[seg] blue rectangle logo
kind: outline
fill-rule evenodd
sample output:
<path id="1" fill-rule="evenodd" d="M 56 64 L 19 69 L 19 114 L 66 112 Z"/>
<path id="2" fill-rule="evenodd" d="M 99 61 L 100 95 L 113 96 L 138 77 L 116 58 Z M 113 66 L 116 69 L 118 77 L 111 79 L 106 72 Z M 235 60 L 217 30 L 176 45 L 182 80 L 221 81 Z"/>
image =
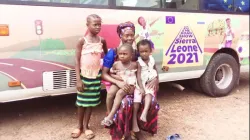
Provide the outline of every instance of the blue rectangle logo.
<path id="1" fill-rule="evenodd" d="M 197 22 L 197 24 L 205 24 L 205 22 L 199 21 L 201 22 Z"/>
<path id="2" fill-rule="evenodd" d="M 175 24 L 175 16 L 166 16 L 166 24 Z"/>

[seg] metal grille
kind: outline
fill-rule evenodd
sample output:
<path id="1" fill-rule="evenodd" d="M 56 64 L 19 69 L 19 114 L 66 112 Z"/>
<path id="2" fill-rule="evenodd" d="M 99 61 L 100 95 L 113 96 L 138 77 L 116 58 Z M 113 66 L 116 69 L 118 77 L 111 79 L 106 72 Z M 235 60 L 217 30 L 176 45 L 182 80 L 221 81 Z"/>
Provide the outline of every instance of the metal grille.
<path id="1" fill-rule="evenodd" d="M 43 75 L 43 90 L 50 90 L 66 88 L 75 87 L 76 83 L 76 77 L 75 70 L 60 70 L 62 71 L 58 71 L 44 72 Z"/>

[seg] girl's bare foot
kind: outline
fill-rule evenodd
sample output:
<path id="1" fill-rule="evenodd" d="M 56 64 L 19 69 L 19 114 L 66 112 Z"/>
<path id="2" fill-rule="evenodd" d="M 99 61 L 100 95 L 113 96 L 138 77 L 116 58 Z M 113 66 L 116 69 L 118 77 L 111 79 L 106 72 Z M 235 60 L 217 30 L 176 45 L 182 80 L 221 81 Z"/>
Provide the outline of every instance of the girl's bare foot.
<path id="1" fill-rule="evenodd" d="M 147 122 L 147 114 L 146 113 L 142 113 L 140 119 L 141 121 L 146 122 Z"/>
<path id="2" fill-rule="evenodd" d="M 132 131 L 135 132 L 139 132 L 140 130 L 138 126 L 138 125 L 134 126 L 133 125 Z"/>

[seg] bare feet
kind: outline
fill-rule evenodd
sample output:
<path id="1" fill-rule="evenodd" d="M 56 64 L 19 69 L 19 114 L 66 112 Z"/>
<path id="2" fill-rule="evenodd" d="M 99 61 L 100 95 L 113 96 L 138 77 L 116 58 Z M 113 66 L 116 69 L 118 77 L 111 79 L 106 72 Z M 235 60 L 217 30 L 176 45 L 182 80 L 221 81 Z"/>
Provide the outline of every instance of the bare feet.
<path id="1" fill-rule="evenodd" d="M 140 130 L 138 126 L 138 125 L 134 126 L 133 125 L 132 131 L 135 132 L 139 132 Z"/>
<path id="2" fill-rule="evenodd" d="M 140 120 L 144 122 L 147 122 L 147 114 L 143 112 L 141 115 Z"/>

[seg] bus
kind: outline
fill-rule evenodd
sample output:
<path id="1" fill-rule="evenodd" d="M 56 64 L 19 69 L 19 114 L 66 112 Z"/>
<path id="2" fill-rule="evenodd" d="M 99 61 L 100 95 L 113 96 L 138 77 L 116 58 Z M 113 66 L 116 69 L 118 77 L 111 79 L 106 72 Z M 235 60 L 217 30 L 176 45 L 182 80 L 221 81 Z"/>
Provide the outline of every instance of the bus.
<path id="1" fill-rule="evenodd" d="M 75 85 L 76 81 L 74 66 L 75 47 L 78 39 L 87 34 L 86 21 L 87 14 L 98 14 L 102 19 L 102 29 L 99 35 L 106 39 L 109 48 L 118 47 L 120 40 L 116 32 L 117 25 L 123 22 L 130 21 L 134 23 L 136 27 L 136 43 L 141 39 L 148 39 L 152 41 L 155 49 L 153 53 L 159 73 L 159 78 L 160 82 L 167 82 L 181 80 L 190 80 L 190 84 L 194 89 L 213 97 L 227 96 L 239 83 L 239 76 L 241 72 L 249 72 L 249 0 L 135 0 L 0 0 L 0 7 L 0 103 L 16 101 L 48 96 L 55 96 L 67 94 L 76 93 Z"/>

